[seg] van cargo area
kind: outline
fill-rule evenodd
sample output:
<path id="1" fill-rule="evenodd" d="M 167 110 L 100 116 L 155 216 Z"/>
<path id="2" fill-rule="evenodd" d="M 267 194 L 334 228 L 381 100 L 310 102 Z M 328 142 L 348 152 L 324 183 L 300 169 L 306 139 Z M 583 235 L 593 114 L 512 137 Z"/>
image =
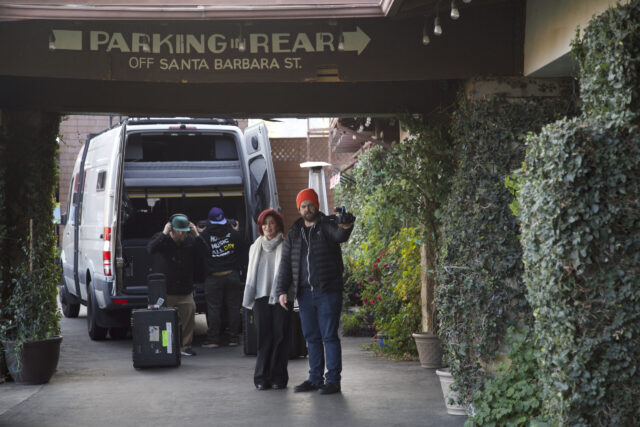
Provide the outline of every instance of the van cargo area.
<path id="1" fill-rule="evenodd" d="M 234 137 L 223 133 L 193 134 L 186 130 L 176 132 L 136 133 L 130 134 L 127 139 L 123 167 L 123 177 L 120 208 L 121 227 L 118 233 L 122 250 L 121 262 L 117 263 L 117 277 L 123 279 L 118 288 L 126 294 L 147 294 L 147 275 L 151 272 L 152 260 L 146 249 L 146 245 L 154 233 L 161 232 L 171 216 L 177 213 L 185 214 L 195 224 L 207 220 L 207 214 L 213 205 L 222 208 L 227 218 L 232 218 L 238 221 L 247 240 L 251 238 L 243 187 L 243 174 Z M 204 281 L 203 260 L 198 261 L 194 279 L 198 295 Z M 204 311 L 203 303 L 197 297 L 198 311 Z"/>
<path id="2" fill-rule="evenodd" d="M 167 118 L 131 118 L 88 138 L 76 159 L 69 189 L 67 212 L 61 216 L 64 227 L 62 234 L 60 257 L 62 269 L 59 297 L 63 316 L 77 318 L 82 304 L 87 307 L 87 329 L 91 340 L 104 340 L 108 333 L 112 338 L 124 337 L 131 325 L 131 310 L 148 306 L 147 276 L 164 268 L 147 251 L 147 245 L 154 234 L 162 231 L 173 214 L 186 214 L 195 225 L 208 225 L 208 213 L 213 206 L 223 208 L 226 218 L 238 221 L 241 235 L 248 244 L 258 236 L 256 221 L 260 212 L 267 208 L 279 209 L 277 189 L 266 125 L 261 121 L 241 130 L 234 119 L 173 117 Z M 195 260 L 194 276 L 196 311 L 206 312 L 204 293 L 205 258 Z"/>

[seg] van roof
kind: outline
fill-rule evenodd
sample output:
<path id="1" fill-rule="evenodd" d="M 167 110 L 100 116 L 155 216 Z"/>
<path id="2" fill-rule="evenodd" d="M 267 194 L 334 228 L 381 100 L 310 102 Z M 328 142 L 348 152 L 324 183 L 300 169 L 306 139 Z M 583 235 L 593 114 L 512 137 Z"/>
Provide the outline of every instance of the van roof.
<path id="1" fill-rule="evenodd" d="M 238 122 L 234 119 L 208 118 L 191 118 L 185 117 L 163 118 L 155 118 L 150 117 L 146 118 L 130 118 L 126 120 L 126 125 L 140 125 L 163 124 L 199 124 L 222 125 L 238 126 Z"/>

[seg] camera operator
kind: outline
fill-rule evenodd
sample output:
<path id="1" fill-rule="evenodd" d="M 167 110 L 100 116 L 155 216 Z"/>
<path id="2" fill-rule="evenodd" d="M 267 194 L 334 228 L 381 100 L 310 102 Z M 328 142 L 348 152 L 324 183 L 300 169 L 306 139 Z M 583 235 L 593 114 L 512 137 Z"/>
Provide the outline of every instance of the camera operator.
<path id="1" fill-rule="evenodd" d="M 339 216 L 327 216 L 319 211 L 318 195 L 312 188 L 301 190 L 296 199 L 297 207 L 301 217 L 293 224 L 284 241 L 276 289 L 280 304 L 285 310 L 289 310 L 288 303 L 298 299 L 303 334 L 307 343 L 310 369 L 308 379 L 294 388 L 294 392 L 302 392 L 318 390 L 322 394 L 332 394 L 341 392 L 341 347 L 338 331 L 342 303 L 343 285 L 343 264 L 340 244 L 348 240 L 355 220 L 354 216 L 341 211 Z M 352 222 L 341 224 L 346 219 Z M 327 372 L 325 376 L 325 359 Z"/>

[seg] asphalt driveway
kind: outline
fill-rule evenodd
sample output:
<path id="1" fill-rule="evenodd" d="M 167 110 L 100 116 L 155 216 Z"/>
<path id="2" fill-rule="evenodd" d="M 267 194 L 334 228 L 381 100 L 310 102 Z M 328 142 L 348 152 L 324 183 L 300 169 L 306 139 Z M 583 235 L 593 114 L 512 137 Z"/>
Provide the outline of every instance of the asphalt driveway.
<path id="1" fill-rule="evenodd" d="M 195 346 L 196 357 L 183 357 L 182 366 L 175 368 L 134 370 L 131 358 L 131 340 L 94 342 L 87 337 L 84 307 L 79 319 L 62 319 L 63 340 L 58 370 L 49 384 L 38 386 L 22 386 L 9 382 L 0 385 L 0 426 L 249 426 L 253 425 L 276 426 L 462 426 L 466 417 L 447 415 L 435 370 L 421 368 L 418 362 L 396 362 L 377 357 L 360 347 L 370 339 L 358 338 L 343 338 L 343 367 L 342 394 L 322 396 L 317 393 L 293 393 L 292 386 L 305 380 L 308 367 L 306 359 L 291 360 L 289 364 L 290 384 L 287 390 L 258 391 L 254 388 L 252 378 L 255 358 L 244 355 L 240 347 L 205 349 Z M 196 333 L 202 334 L 206 328 L 203 315 L 198 315 Z M 196 345 L 203 337 L 197 336 Z"/>

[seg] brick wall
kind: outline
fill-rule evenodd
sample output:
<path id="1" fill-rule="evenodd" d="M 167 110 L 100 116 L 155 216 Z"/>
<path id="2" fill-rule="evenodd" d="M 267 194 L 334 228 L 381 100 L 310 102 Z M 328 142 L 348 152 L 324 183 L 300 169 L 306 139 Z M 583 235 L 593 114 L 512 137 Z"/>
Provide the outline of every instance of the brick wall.
<path id="1" fill-rule="evenodd" d="M 271 143 L 272 155 L 279 196 L 279 200 L 285 220 L 286 231 L 299 216 L 295 201 L 298 192 L 308 186 L 309 170 L 300 168 L 300 163 L 307 161 L 320 161 L 331 163 L 331 166 L 324 167 L 328 206 L 331 211 L 334 207 L 333 194 L 329 187 L 329 174 L 332 170 L 350 162 L 351 153 L 330 153 L 327 138 L 313 138 L 307 149 L 307 138 L 272 138 Z"/>

